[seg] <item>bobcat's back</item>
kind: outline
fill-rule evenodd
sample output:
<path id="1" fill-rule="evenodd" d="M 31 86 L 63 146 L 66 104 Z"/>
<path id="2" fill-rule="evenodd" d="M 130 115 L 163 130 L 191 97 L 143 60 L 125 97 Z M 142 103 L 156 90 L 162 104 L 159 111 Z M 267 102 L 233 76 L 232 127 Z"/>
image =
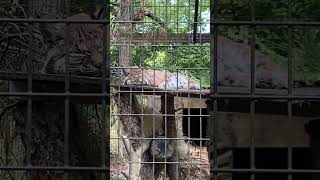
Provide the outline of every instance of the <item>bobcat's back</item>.
<path id="1" fill-rule="evenodd" d="M 102 44 L 103 29 L 101 24 L 87 23 L 71 23 L 67 26 L 61 23 L 55 24 L 47 24 L 41 25 L 40 29 L 48 46 L 46 59 L 45 64 L 42 71 L 45 73 L 56 74 L 60 74 L 65 73 L 66 65 L 66 57 L 68 53 L 69 59 L 69 70 L 70 74 L 75 75 L 79 75 L 98 76 L 102 73 L 100 71 L 103 61 L 102 48 L 103 42 Z M 67 20 L 95 20 L 89 15 L 81 13 L 67 18 Z M 67 44 L 66 42 L 67 38 L 69 40 Z M 68 51 L 65 49 L 68 48 Z"/>
<path id="2" fill-rule="evenodd" d="M 142 85 L 155 87 L 163 89 L 172 90 L 183 89 L 187 90 L 190 89 L 195 89 L 199 90 L 200 89 L 200 85 L 194 80 L 190 77 L 184 74 L 175 72 L 171 72 L 164 70 L 165 71 L 160 70 L 144 69 L 143 70 L 135 66 L 134 65 L 133 69 L 127 70 L 125 70 L 126 77 L 125 80 L 125 84 L 138 85 Z"/>

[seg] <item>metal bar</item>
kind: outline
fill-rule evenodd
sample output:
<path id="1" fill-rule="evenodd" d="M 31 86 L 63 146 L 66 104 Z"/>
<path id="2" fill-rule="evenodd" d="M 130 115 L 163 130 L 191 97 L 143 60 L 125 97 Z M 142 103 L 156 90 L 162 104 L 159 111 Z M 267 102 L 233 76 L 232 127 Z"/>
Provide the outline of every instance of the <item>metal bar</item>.
<path id="1" fill-rule="evenodd" d="M 31 153 L 32 153 L 31 149 L 32 149 L 31 145 L 32 137 L 32 130 L 31 132 L 32 126 L 32 98 L 30 97 L 28 97 L 27 104 L 27 112 L 26 131 L 26 140 L 27 138 L 26 147 L 26 160 L 27 166 L 32 166 L 32 162 L 31 161 L 32 157 Z M 28 34 L 30 39 L 29 40 L 28 54 L 27 61 L 27 70 L 28 84 L 27 91 L 32 94 L 32 70 L 33 72 L 32 64 L 34 56 L 32 49 L 33 49 L 34 45 L 34 41 L 32 31 L 33 33 L 33 23 L 28 23 Z M 30 180 L 31 180 L 32 176 L 30 171 L 27 171 L 27 179 Z M 28 17 L 31 18 L 32 18 L 32 14 Z M 33 12 L 33 8 L 32 7 L 32 12 Z"/>
<path id="2" fill-rule="evenodd" d="M 165 94 L 161 96 L 161 113 L 167 114 L 167 93 L 165 93 Z M 164 177 L 168 176 L 167 175 L 168 169 L 167 163 L 168 162 L 167 155 L 167 145 L 168 141 L 166 139 L 165 142 L 165 157 L 164 162 L 166 162 L 164 165 Z M 163 116 L 164 124 L 164 135 L 167 139 L 168 135 L 168 120 L 166 116 L 164 118 Z M 168 4 L 169 0 L 165 0 L 165 22 L 169 23 L 168 18 Z M 167 82 L 165 82 L 165 91 L 167 91 Z M 167 79 L 167 72 L 165 72 L 165 79 Z M 178 25 L 179 22 L 176 22 L 174 23 Z M 170 173 L 168 174 L 169 176 L 170 174 Z M 165 38 L 167 38 L 166 36 Z M 170 9 L 171 11 L 171 8 Z"/>
<path id="3" fill-rule="evenodd" d="M 197 41 L 197 28 L 199 12 L 199 0 L 195 0 L 195 4 L 194 17 L 193 33 L 193 43 L 196 43 Z"/>
<path id="4" fill-rule="evenodd" d="M 233 173 L 244 173 L 263 174 L 267 173 L 272 174 L 320 174 L 320 170 L 302 169 L 291 169 L 293 170 L 287 169 L 256 169 L 258 168 L 252 169 L 228 169 L 216 168 L 210 171 L 217 172 L 223 172 L 228 173 L 226 172 Z"/>
<path id="5" fill-rule="evenodd" d="M 153 66 L 152 70 L 153 68 L 153 82 L 155 82 L 156 78 L 155 68 L 156 62 L 154 57 L 152 62 L 153 62 L 152 68 Z M 153 112 L 151 113 L 155 114 L 155 106 L 156 108 L 155 104 L 156 106 L 155 97 L 155 93 L 152 94 L 153 103 L 152 110 Z M 156 137 L 155 132 L 155 116 L 153 115 L 152 121 L 153 125 L 152 123 L 153 127 L 153 133 L 152 137 L 154 138 Z M 154 163 L 152 168 L 153 172 L 153 177 L 151 178 L 155 179 L 155 165 Z M 152 158 L 152 162 L 155 162 L 155 156 L 153 153 Z M 155 48 L 153 48 L 153 53 L 155 54 L 156 52 Z"/>
<path id="6" fill-rule="evenodd" d="M 42 171 L 106 171 L 110 169 L 109 167 L 77 167 L 67 166 L 69 167 L 61 166 L 0 166 L 0 170 L 7 171 L 26 171 L 24 170 L 31 171 L 35 171 L 33 170 Z"/>
<path id="7" fill-rule="evenodd" d="M 109 169 L 106 172 L 101 174 L 101 180 L 102 180 L 106 179 L 106 175 L 110 175 L 110 158 L 109 160 L 110 154 L 110 97 L 106 99 L 102 97 L 101 98 L 102 107 L 101 111 L 102 115 L 101 122 L 102 130 L 102 134 L 101 159 L 101 167 Z M 110 23 L 107 23 L 103 30 L 103 53 L 102 76 L 102 81 L 101 86 L 103 95 L 104 94 L 110 94 L 110 60 L 111 62 L 110 55 Z M 104 11 L 102 13 L 107 16 L 105 17 L 106 21 L 110 21 L 110 1 L 108 0 L 105 5 L 104 1 L 99 0 L 100 4 L 105 7 Z M 107 152 L 107 157 L 106 155 Z"/>
<path id="8" fill-rule="evenodd" d="M 70 103 L 69 101 L 69 97 L 65 97 L 64 105 L 65 107 L 64 127 L 64 166 L 67 167 L 69 166 L 69 120 L 70 116 L 69 115 L 69 107 Z M 64 172 L 64 179 L 68 180 L 69 176 L 67 172 Z"/>
<path id="9" fill-rule="evenodd" d="M 154 68 L 149 68 L 149 70 L 178 70 L 176 71 L 181 70 L 210 70 L 210 68 L 195 68 L 189 67 L 185 68 L 175 67 L 170 67 L 172 68 L 168 67 L 164 68 L 164 69 L 153 67 Z M 141 69 L 141 67 L 135 67 L 129 66 L 131 67 L 120 66 L 122 67 L 109 67 L 112 69 Z M 167 45 L 170 46 L 172 45 Z"/>
<path id="10" fill-rule="evenodd" d="M 255 169 L 255 122 L 254 118 L 255 112 L 255 101 L 251 100 L 253 101 L 250 101 L 250 168 Z M 256 85 L 255 78 L 255 71 L 256 67 L 255 58 L 255 46 L 256 42 L 255 37 L 255 26 L 253 25 L 251 26 L 250 27 L 251 37 L 250 41 L 251 55 L 251 84 L 250 91 L 251 95 L 255 94 L 255 83 Z M 255 5 L 256 1 L 254 0 L 250 0 L 251 21 L 255 21 Z M 250 174 L 250 178 L 251 180 L 255 180 L 255 174 L 251 173 L 253 174 Z"/>
<path id="11" fill-rule="evenodd" d="M 218 42 L 218 24 L 212 23 L 210 25 L 210 80 L 210 96 L 216 96 L 217 94 L 218 89 L 217 84 L 217 79 L 218 72 L 217 74 L 218 67 L 217 69 L 218 62 L 217 64 L 218 56 L 218 46 L 217 48 Z M 209 161 L 213 161 L 214 162 L 210 162 L 210 173 L 213 168 L 218 168 L 218 162 L 217 164 L 218 159 L 217 144 L 216 139 L 217 141 L 217 131 L 218 125 L 216 120 L 218 104 L 217 106 L 217 99 L 211 98 L 210 101 L 209 112 L 210 116 L 208 124 L 210 123 L 214 126 L 210 126 L 214 132 L 212 137 L 210 137 L 213 142 L 213 151 L 211 155 L 209 152 Z M 216 22 L 218 18 L 218 0 L 210 0 L 210 21 Z M 217 172 L 213 172 L 213 179 L 218 179 L 218 174 Z M 210 131 L 210 129 L 207 130 Z M 211 177 L 211 172 L 210 175 Z"/>
<path id="12" fill-rule="evenodd" d="M 125 114 L 109 114 L 112 116 L 160 116 L 175 117 L 175 114 L 150 114 L 146 113 L 140 114 L 127 114 L 123 113 Z M 189 114 L 185 115 L 180 115 L 183 117 L 209 117 L 209 115 L 196 115 Z"/>
<path id="13" fill-rule="evenodd" d="M 253 169 L 255 169 L 255 122 L 254 118 L 255 110 L 255 101 L 250 101 L 250 167 Z M 254 180 L 255 178 L 255 174 L 251 174 L 250 177 L 251 180 Z"/>
<path id="14" fill-rule="evenodd" d="M 65 96 L 64 107 L 64 111 L 65 115 L 64 120 L 64 166 L 67 167 L 69 166 L 69 152 L 70 152 L 69 148 L 69 144 L 70 136 L 69 138 L 70 124 L 70 110 L 69 105 L 70 107 L 70 102 L 69 96 Z M 65 93 L 70 93 L 70 75 L 69 70 L 70 58 L 69 52 L 71 40 L 70 42 L 70 24 L 66 22 L 66 26 L 65 33 L 66 35 L 64 41 L 65 39 L 65 49 L 64 47 L 65 53 Z M 69 1 L 66 1 L 66 16 L 70 16 L 70 5 Z M 65 171 L 64 172 L 64 180 L 68 180 L 69 178 L 69 173 Z"/>
<path id="15" fill-rule="evenodd" d="M 217 48 L 218 42 L 218 26 L 213 24 L 211 24 L 210 27 L 210 33 L 211 37 L 210 44 L 210 69 L 211 69 L 210 73 L 211 77 L 210 88 L 210 94 L 216 94 L 217 92 L 217 84 L 218 80 L 217 76 L 218 74 L 217 70 L 218 52 L 218 46 Z M 215 22 L 218 17 L 218 0 L 210 0 L 211 5 L 210 10 L 210 19 L 214 19 Z M 213 73 L 212 71 L 213 69 Z"/>
<path id="16" fill-rule="evenodd" d="M 185 43 L 189 43 L 190 41 L 185 42 L 185 41 L 182 40 L 184 39 L 180 39 L 180 42 L 179 40 L 176 42 L 169 42 L 168 40 L 164 40 L 165 43 L 167 43 L 167 44 L 135 44 L 135 42 L 133 41 L 127 43 L 126 45 L 128 45 L 138 47 L 169 47 L 167 48 L 176 47 L 209 47 L 209 46 L 205 44 L 205 45 L 199 43 L 190 45 L 186 44 L 182 44 Z M 119 43 L 115 44 L 113 45 L 115 46 L 123 46 L 126 44 L 122 44 Z M 209 43 L 209 41 L 202 41 L 205 43 Z M 171 43 L 171 45 L 168 44 L 169 43 Z M 176 44 L 173 44 L 174 43 Z"/>
<path id="17" fill-rule="evenodd" d="M 191 125 L 190 120 L 191 114 L 190 110 L 191 112 L 190 105 L 190 94 L 188 94 L 188 114 L 187 112 L 188 118 L 188 137 L 190 138 L 191 136 Z M 188 156 L 190 162 L 191 158 L 191 151 L 189 145 L 188 148 L 188 152 L 189 158 Z M 190 176 L 190 167 L 188 167 L 188 176 Z M 188 144 L 190 143 L 190 139 L 189 138 L 188 140 Z M 182 116 L 184 116 L 183 114 Z"/>
<path id="18" fill-rule="evenodd" d="M 257 100 L 264 100 L 262 99 L 269 100 L 320 100 L 320 96 L 313 96 L 294 95 L 290 96 L 286 95 L 256 95 L 240 94 L 236 95 L 232 94 L 228 95 L 229 94 L 218 94 L 216 95 L 212 95 L 208 98 L 221 99 L 236 99 Z M 29 92 L 23 93 L 10 93 L 2 92 L 1 91 L 0 96 L 13 96 L 11 97 L 18 96 L 44 97 L 48 96 L 59 97 L 69 96 L 72 97 L 106 97 L 106 98 L 110 97 L 110 94 L 104 94 L 90 93 L 86 94 L 84 93 L 27 93 Z M 183 97 L 186 92 L 166 91 L 144 91 L 144 93 L 148 93 L 152 94 L 154 93 L 158 94 L 165 93 L 176 93 L 176 96 L 181 96 Z M 139 91 L 117 91 L 123 93 L 129 92 L 134 93 L 142 93 Z M 203 94 L 196 94 L 196 96 L 202 96 L 207 98 L 209 97 L 205 97 L 206 93 L 201 93 Z"/>
<path id="19" fill-rule="evenodd" d="M 210 171 L 216 172 L 215 173 L 219 172 L 240 173 L 253 173 L 257 174 L 264 173 L 268 173 L 287 174 L 320 174 L 320 170 L 302 169 L 291 169 L 293 170 L 285 169 L 230 169 L 214 168 Z M 24 167 L 16 166 L 0 166 L 0 170 L 9 171 L 17 171 L 34 170 L 41 171 L 43 170 L 48 171 L 46 170 L 55 171 L 59 171 L 63 170 L 68 171 L 105 171 L 109 170 L 109 168 L 97 167 L 71 167 L 73 166 L 65 167 L 58 167 L 46 166 L 48 167 L 42 166 L 22 166 Z M 132 163 L 145 163 L 143 164 L 153 163 L 160 164 L 165 162 L 134 162 Z M 185 162 L 180 162 L 178 163 L 185 164 L 189 164 L 191 163 Z M 198 163 L 196 164 L 201 164 L 206 165 L 205 163 Z M 167 163 L 177 163 L 175 162 L 166 162 Z"/>
<path id="20" fill-rule="evenodd" d="M 289 96 L 292 95 L 293 84 L 292 73 L 293 64 L 292 63 L 292 31 L 291 27 L 288 27 L 288 94 Z M 293 162 L 292 163 L 293 155 L 293 151 L 291 145 L 289 145 L 288 150 L 288 170 L 292 170 L 292 166 Z M 292 121 L 292 114 L 293 116 L 292 107 L 292 102 L 293 101 L 289 100 L 287 106 L 288 104 L 288 115 L 289 121 Z M 292 9 L 292 5 L 291 0 L 288 0 L 288 19 L 291 20 Z M 287 180 L 292 180 L 292 174 L 288 174 Z M 290 137 L 290 134 L 289 135 Z"/>
<path id="21" fill-rule="evenodd" d="M 238 25 L 246 25 L 265 26 L 320 26 L 320 22 L 308 22 L 288 21 L 221 21 L 215 20 L 210 22 L 210 24 L 217 25 L 233 25 L 231 26 Z M 43 22 L 50 23 L 77 23 L 98 24 L 106 24 L 110 23 L 110 21 L 98 20 L 76 20 L 56 19 L 37 19 L 33 18 L 27 19 L 16 18 L 18 19 L 6 18 L 0 18 L 0 22 L 20 22 L 29 23 L 27 22 L 39 23 Z M 158 22 L 151 21 L 153 22 L 145 21 L 112 21 L 112 23 L 142 23 L 149 24 L 147 23 L 153 24 Z M 176 22 L 172 21 L 169 23 L 191 23 L 187 21 L 182 21 Z"/>
<path id="22" fill-rule="evenodd" d="M 196 140 L 202 140 L 207 141 L 211 140 L 207 138 L 175 138 L 163 137 L 165 138 L 158 137 L 150 138 L 152 137 L 148 138 L 144 138 L 138 137 L 140 138 L 131 137 L 129 138 L 110 138 L 113 139 L 123 139 L 138 140 L 191 140 L 189 141 Z"/>
<path id="23" fill-rule="evenodd" d="M 22 93 L 24 92 L 18 93 L 4 92 L 0 92 L 0 96 L 23 96 L 38 97 L 45 96 L 62 97 L 68 96 L 71 97 L 110 97 L 110 94 L 94 93 L 38 93 L 32 92 L 34 93 L 28 92 Z"/>

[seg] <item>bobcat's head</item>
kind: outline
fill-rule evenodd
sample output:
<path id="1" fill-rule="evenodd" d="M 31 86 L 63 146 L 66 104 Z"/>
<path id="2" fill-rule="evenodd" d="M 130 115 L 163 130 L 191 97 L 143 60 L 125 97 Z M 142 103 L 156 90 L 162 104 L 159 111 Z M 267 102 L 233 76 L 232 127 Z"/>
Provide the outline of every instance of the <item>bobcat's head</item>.
<path id="1" fill-rule="evenodd" d="M 75 75 L 98 76 L 101 74 L 101 68 L 103 61 L 103 56 L 102 52 L 103 46 L 102 40 L 103 34 L 103 24 L 87 23 L 70 23 L 67 27 L 66 23 L 46 23 L 44 24 L 40 24 L 40 30 L 43 35 L 47 48 L 47 53 L 43 69 L 43 73 L 56 74 L 65 73 L 66 54 L 69 53 L 69 70 L 70 74 Z M 72 16 L 66 19 L 73 20 L 97 20 L 102 19 L 103 9 L 99 9 L 96 13 L 90 15 L 82 13 Z M 65 42 L 68 38 L 68 44 Z M 67 47 L 69 51 L 66 51 Z"/>

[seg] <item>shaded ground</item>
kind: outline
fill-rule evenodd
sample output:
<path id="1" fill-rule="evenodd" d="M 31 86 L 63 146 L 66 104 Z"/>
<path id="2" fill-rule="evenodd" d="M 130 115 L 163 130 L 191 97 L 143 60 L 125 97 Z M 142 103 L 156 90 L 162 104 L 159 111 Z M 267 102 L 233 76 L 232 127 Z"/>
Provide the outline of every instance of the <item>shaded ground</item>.
<path id="1" fill-rule="evenodd" d="M 190 160 L 180 161 L 182 163 L 180 167 L 180 172 L 181 178 L 182 180 L 189 179 L 209 180 L 209 165 L 207 148 L 205 147 L 190 146 L 190 151 L 191 155 Z M 111 156 L 112 157 L 111 162 L 111 175 L 112 179 L 125 180 L 126 178 L 124 174 L 129 174 L 129 167 L 127 155 L 124 155 L 124 157 L 118 156 L 114 150 Z M 167 179 L 169 178 L 164 178 L 164 173 L 162 173 L 160 178 L 158 179 Z"/>

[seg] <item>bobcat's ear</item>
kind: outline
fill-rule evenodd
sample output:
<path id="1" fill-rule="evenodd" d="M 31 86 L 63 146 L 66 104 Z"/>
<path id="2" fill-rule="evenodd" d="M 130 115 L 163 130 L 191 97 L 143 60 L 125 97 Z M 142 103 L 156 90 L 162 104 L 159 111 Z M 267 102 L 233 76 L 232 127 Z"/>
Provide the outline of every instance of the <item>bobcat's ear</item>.
<path id="1" fill-rule="evenodd" d="M 105 8 L 106 7 L 98 7 L 100 8 L 96 8 L 98 9 L 93 13 L 92 18 L 96 20 L 102 20 L 104 18 Z"/>

